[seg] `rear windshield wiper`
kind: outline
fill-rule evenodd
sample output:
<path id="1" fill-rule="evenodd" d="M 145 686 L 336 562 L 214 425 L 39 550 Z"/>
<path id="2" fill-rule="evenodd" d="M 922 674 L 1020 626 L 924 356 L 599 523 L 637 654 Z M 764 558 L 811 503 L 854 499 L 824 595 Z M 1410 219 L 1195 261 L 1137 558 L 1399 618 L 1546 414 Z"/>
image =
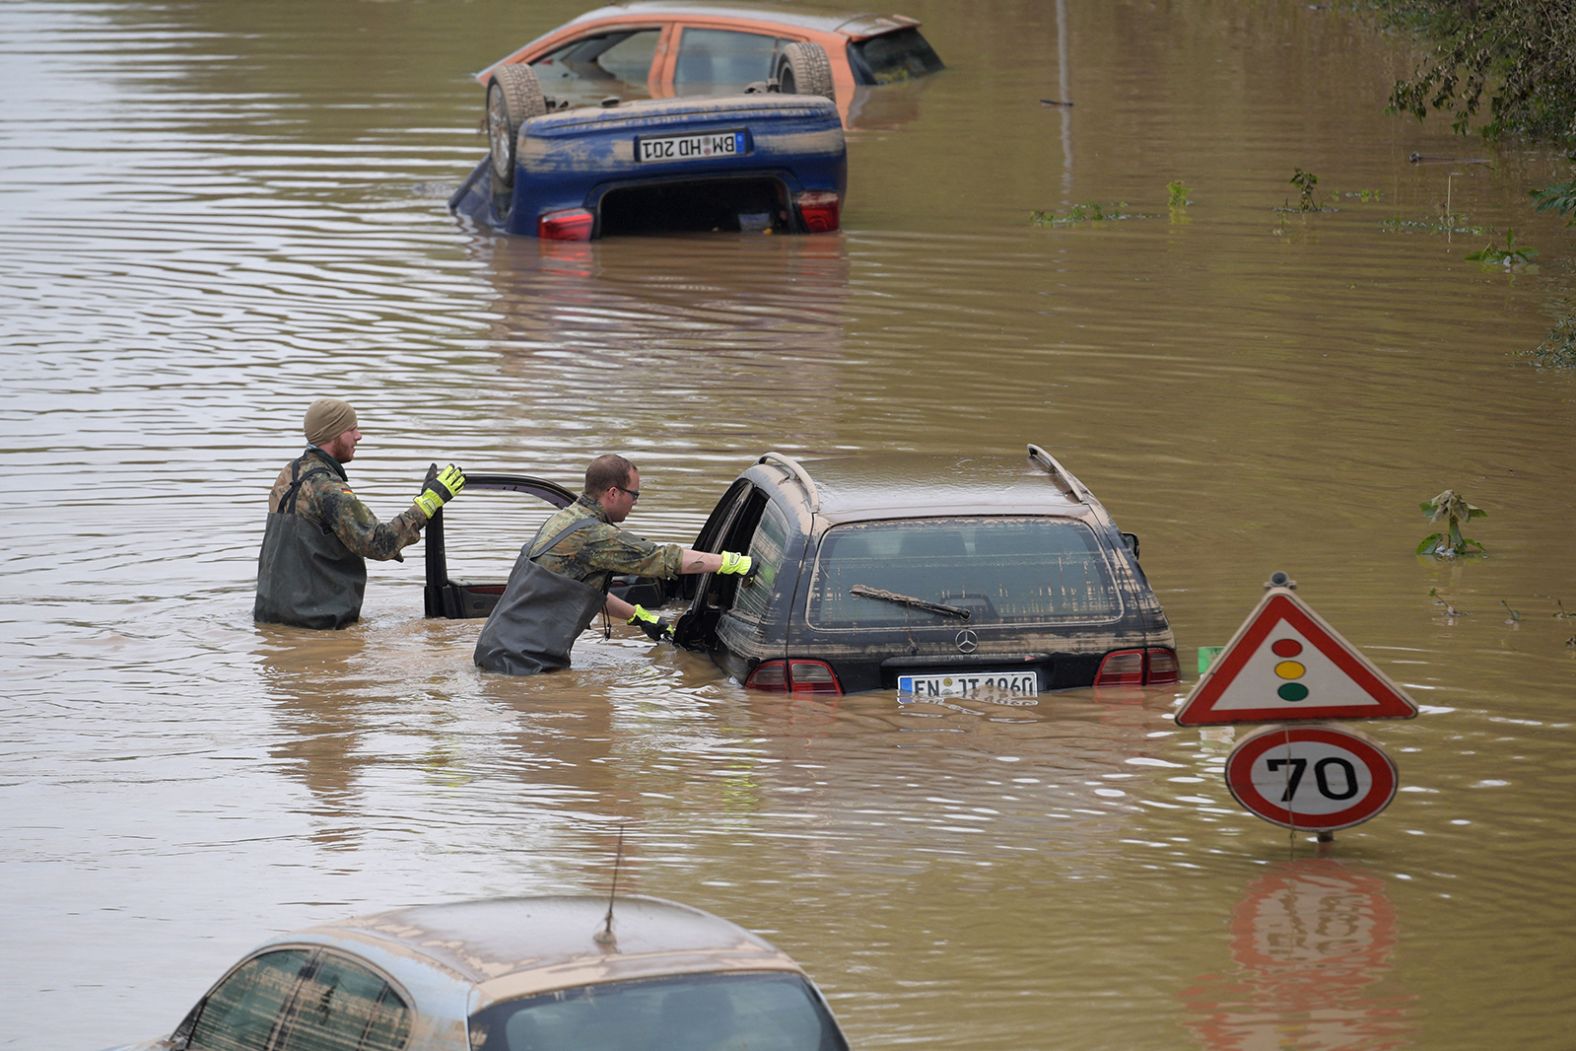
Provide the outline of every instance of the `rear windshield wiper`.
<path id="1" fill-rule="evenodd" d="M 917 597 L 876 588 L 861 584 L 856 584 L 849 589 L 849 593 L 856 596 L 872 598 L 921 609 L 938 614 L 966 620 L 972 615 L 968 609 L 957 606 L 933 602 Z"/>

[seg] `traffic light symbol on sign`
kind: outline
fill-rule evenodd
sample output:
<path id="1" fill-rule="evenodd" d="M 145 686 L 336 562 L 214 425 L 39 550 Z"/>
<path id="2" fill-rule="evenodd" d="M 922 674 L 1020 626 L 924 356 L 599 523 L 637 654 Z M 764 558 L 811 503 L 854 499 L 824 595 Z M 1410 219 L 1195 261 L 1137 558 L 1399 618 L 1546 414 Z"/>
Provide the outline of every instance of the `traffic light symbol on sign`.
<path id="1" fill-rule="evenodd" d="M 1282 681 L 1276 691 L 1278 697 L 1284 701 L 1296 703 L 1307 699 L 1310 693 L 1309 688 L 1301 680 L 1307 671 L 1306 665 L 1295 658 L 1299 657 L 1304 649 L 1302 643 L 1292 638 L 1281 638 L 1272 643 L 1271 652 L 1280 659 L 1274 666 L 1274 673 Z"/>
<path id="2" fill-rule="evenodd" d="M 1200 679 L 1175 718 L 1183 726 L 1262 721 L 1374 718 L 1409 718 L 1418 714 L 1415 704 L 1393 683 L 1286 588 L 1272 588 Z"/>

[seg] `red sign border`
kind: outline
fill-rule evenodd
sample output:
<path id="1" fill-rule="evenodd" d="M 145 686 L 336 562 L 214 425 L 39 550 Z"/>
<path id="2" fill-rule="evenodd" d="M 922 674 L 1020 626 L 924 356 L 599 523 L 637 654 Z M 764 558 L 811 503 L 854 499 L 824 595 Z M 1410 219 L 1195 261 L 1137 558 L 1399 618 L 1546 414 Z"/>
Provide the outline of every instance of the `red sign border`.
<path id="1" fill-rule="evenodd" d="M 1286 589 L 1271 589 L 1175 716 L 1177 725 L 1190 726 L 1272 721 L 1390 718 L 1413 718 L 1418 714 L 1416 706 L 1336 632 Z M 1380 704 L 1377 708 L 1356 709 L 1346 705 L 1300 708 L 1278 707 L 1216 711 L 1213 707 L 1277 624 L 1284 620 L 1303 634 L 1319 651 Z"/>
<path id="2" fill-rule="evenodd" d="M 1399 782 L 1398 770 L 1388 755 L 1370 741 L 1349 732 L 1321 726 L 1273 727 L 1249 737 L 1238 745 L 1228 757 L 1225 768 L 1226 783 L 1233 796 L 1243 808 L 1267 821 L 1293 830 L 1334 831 L 1363 823 L 1384 810 L 1396 796 Z M 1320 815 L 1299 815 L 1267 799 L 1253 785 L 1250 772 L 1258 758 L 1275 745 L 1288 745 L 1296 740 L 1328 744 L 1346 749 L 1361 758 L 1373 778 L 1372 788 L 1360 803 L 1346 810 Z M 1239 790 L 1239 779 L 1246 785 Z M 1381 796 L 1383 801 L 1371 802 Z"/>

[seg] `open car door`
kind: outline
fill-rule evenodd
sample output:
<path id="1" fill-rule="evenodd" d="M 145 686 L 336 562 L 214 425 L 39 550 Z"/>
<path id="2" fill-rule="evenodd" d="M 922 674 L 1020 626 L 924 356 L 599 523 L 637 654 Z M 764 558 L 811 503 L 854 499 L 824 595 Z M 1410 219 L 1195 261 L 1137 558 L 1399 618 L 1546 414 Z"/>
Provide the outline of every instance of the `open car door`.
<path id="1" fill-rule="evenodd" d="M 425 530 L 425 573 L 424 604 L 426 616 L 454 619 L 481 618 L 488 616 L 505 590 L 507 579 L 478 579 L 451 577 L 449 573 L 443 509 L 432 517 Z M 577 495 L 555 482 L 526 476 L 492 473 L 466 474 L 466 494 L 489 490 L 519 493 L 527 497 L 544 501 L 555 511 L 574 502 Z M 666 600 L 669 583 L 662 581 L 617 575 L 613 580 L 610 592 L 627 601 L 657 609 Z M 436 475 L 435 464 L 428 472 L 429 479 Z M 519 539 L 523 544 L 529 537 Z"/>

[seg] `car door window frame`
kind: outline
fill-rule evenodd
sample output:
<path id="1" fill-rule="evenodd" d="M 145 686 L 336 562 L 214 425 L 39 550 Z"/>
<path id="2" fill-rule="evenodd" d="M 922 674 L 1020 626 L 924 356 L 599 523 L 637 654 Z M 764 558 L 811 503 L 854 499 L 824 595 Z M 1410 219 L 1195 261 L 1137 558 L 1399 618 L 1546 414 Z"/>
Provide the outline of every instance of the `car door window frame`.
<path id="1" fill-rule="evenodd" d="M 315 954 L 304 974 L 298 978 L 295 994 L 282 1022 L 270 1043 L 271 1048 L 290 1051 L 307 1007 L 304 997 L 325 967 L 332 965 L 344 970 L 359 971 L 379 984 L 378 996 L 369 1002 L 375 1007 L 383 1005 L 390 996 L 397 1002 L 401 1013 L 393 1031 L 400 1036 L 396 1043 L 369 1047 L 366 1041 L 380 1020 L 375 1011 L 369 1011 L 353 1045 L 346 1047 L 348 1051 L 399 1051 L 410 1042 L 412 1009 L 410 996 L 393 978 L 363 958 L 324 948 Z M 329 1023 L 310 1023 L 302 1028 L 302 1032 L 320 1036 L 333 1031 Z M 349 1013 L 341 1010 L 338 1017 L 346 1017 Z M 302 1036 L 309 1044 L 312 1036 Z"/>
<path id="2" fill-rule="evenodd" d="M 661 24 L 643 24 L 603 27 L 561 44 L 529 62 L 532 68 L 540 71 L 542 65 L 551 63 L 569 72 L 565 77 L 541 76 L 544 88 L 550 96 L 555 83 L 564 80 L 585 84 L 605 83 L 643 89 L 649 94 L 654 94 L 658 70 L 665 55 L 669 27 Z M 625 75 L 601 65 L 602 56 L 634 37 L 646 33 L 655 34 L 644 76 L 637 80 L 626 79 Z M 564 62 L 563 56 L 592 42 L 610 38 L 619 37 L 603 49 L 587 64 L 606 76 L 587 76 L 576 67 Z"/>
<path id="3" fill-rule="evenodd" d="M 785 37 L 778 34 L 706 25 L 686 25 L 677 26 L 674 40 L 673 59 L 664 79 L 676 94 L 685 94 L 687 86 L 698 92 L 711 91 L 720 87 L 741 89 L 752 82 L 768 80 L 778 57 L 787 44 L 795 42 L 793 38 Z M 681 68 L 686 58 L 686 43 L 692 34 L 712 34 L 719 38 L 749 38 L 769 42 L 772 47 L 764 69 L 744 79 L 733 77 L 720 78 L 715 75 L 709 80 L 696 79 L 688 82 L 680 79 Z M 717 62 L 738 61 L 737 53 L 731 53 L 725 46 L 720 48 L 711 47 Z M 697 41 L 698 47 L 707 47 L 711 41 Z"/>
<path id="4" fill-rule="evenodd" d="M 271 956 L 300 956 L 295 975 L 285 993 L 273 1010 L 265 1045 L 271 1047 L 276 1040 L 283 1021 L 292 1011 L 302 978 L 311 969 L 317 950 L 309 946 L 276 945 L 255 953 L 234 965 L 204 996 L 177 1028 L 171 1039 L 173 1047 L 195 1051 L 225 1051 L 222 1047 L 211 1044 L 193 1044 L 205 1016 L 218 996 L 249 967 Z"/>
<path id="5" fill-rule="evenodd" d="M 767 496 L 764 491 L 757 489 L 754 495 L 760 498 L 760 508 L 756 510 L 751 499 L 746 501 L 728 534 L 729 541 L 738 544 L 738 550 L 748 553 L 754 562 L 755 577 L 747 587 L 736 582 L 722 613 L 757 625 L 767 617 L 770 596 L 786 562 L 791 524 L 785 511 Z M 756 543 L 769 519 L 775 522 L 781 533 L 776 545 L 775 560 L 762 553 Z M 761 598 L 761 610 L 740 609 L 739 600 L 741 593 Z M 747 524 L 750 532 L 747 538 L 740 535 Z"/>

